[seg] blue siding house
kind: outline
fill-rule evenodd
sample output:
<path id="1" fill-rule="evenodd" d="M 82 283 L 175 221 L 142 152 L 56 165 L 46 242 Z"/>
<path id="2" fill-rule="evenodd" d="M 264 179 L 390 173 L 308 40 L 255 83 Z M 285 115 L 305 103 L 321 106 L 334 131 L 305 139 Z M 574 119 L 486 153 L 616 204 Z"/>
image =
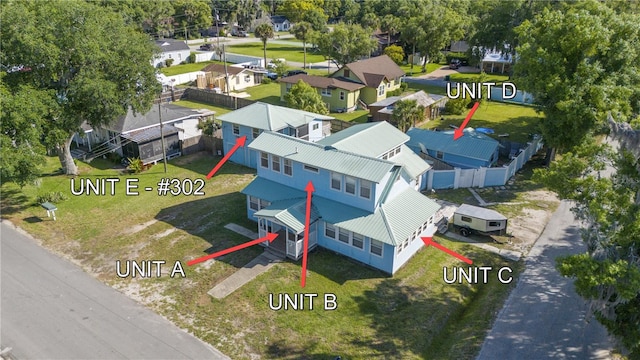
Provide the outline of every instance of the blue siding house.
<path id="1" fill-rule="evenodd" d="M 424 245 L 420 236 L 431 236 L 436 230 L 436 214 L 440 206 L 419 192 L 421 177 L 430 169 L 429 165 L 405 145 L 409 137 L 385 121 L 356 125 L 314 143 L 275 132 L 265 131 L 254 140 L 248 148 L 256 153 L 257 177 L 241 192 L 246 195 L 248 217 L 258 223 L 258 232 L 261 237 L 270 232 L 280 235 L 272 243 L 264 242 L 269 249 L 296 260 L 302 256 L 303 247 L 306 195 L 304 189 L 310 180 L 316 190 L 312 195 L 309 235 L 309 249 L 319 246 L 329 249 L 391 274 L 395 273 L 405 263 Z"/>
<path id="2" fill-rule="evenodd" d="M 454 141 L 453 136 L 454 131 L 435 131 L 423 129 L 413 128 L 406 133 L 410 138 L 407 145 L 418 154 L 423 153 L 452 166 L 463 169 L 472 169 L 482 167 L 491 167 L 497 162 L 499 154 L 499 142 L 492 138 L 484 134 L 476 132 L 471 128 L 464 129 L 464 136 Z"/>
<path id="3" fill-rule="evenodd" d="M 258 102 L 218 117 L 222 124 L 223 147 L 225 154 L 235 145 L 237 137 L 247 136 L 247 141 L 245 146 L 239 149 L 231 156 L 230 161 L 253 168 L 257 167 L 257 154 L 247 146 L 264 131 L 271 131 L 311 141 L 317 141 L 330 134 L 330 121 L 332 117 L 295 109 Z"/>

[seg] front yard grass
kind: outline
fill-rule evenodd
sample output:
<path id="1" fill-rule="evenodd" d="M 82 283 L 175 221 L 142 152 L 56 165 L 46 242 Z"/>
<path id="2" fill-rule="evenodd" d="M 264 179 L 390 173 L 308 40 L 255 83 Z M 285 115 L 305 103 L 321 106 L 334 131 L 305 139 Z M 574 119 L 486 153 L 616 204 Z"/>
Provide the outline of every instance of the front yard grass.
<path id="1" fill-rule="evenodd" d="M 454 82 L 465 83 L 469 83 L 478 82 L 481 74 L 477 73 L 454 73 L 450 75 L 450 80 Z M 497 84 L 501 84 L 504 82 L 509 80 L 509 76 L 500 74 L 486 74 L 485 82 L 494 82 Z"/>
<path id="2" fill-rule="evenodd" d="M 174 103 L 180 106 L 196 109 L 207 109 L 215 111 L 215 117 L 228 113 L 234 110 L 228 108 L 216 106 L 201 102 L 186 100 L 180 100 Z"/>
<path id="3" fill-rule="evenodd" d="M 223 64 L 223 62 L 217 61 L 211 60 L 213 61 L 207 61 L 203 62 L 174 65 L 170 67 L 165 67 L 160 69 L 161 73 L 167 76 L 177 75 L 180 74 L 198 71 L 201 71 L 203 68 L 212 63 Z"/>
<path id="4" fill-rule="evenodd" d="M 446 64 L 431 63 L 427 63 L 426 66 L 426 72 L 422 72 L 422 64 L 413 64 L 413 71 L 411 68 L 411 64 L 404 64 L 399 67 L 405 72 L 407 76 L 417 76 L 426 74 L 434 71 L 440 68 Z"/>
<path id="5" fill-rule="evenodd" d="M 267 42 L 267 58 L 283 58 L 287 61 L 299 62 L 302 63 L 304 59 L 304 55 L 302 46 L 290 45 L 278 43 L 273 43 Z M 227 52 L 259 57 L 263 58 L 263 47 L 261 42 L 253 42 L 240 44 L 227 47 Z M 308 48 L 307 51 L 307 63 L 312 63 L 325 61 L 324 56 L 314 53 Z"/>
<path id="6" fill-rule="evenodd" d="M 280 83 L 276 82 L 272 82 L 268 84 L 262 84 L 244 89 L 243 91 L 250 95 L 249 100 L 259 101 L 275 105 L 285 106 L 284 102 L 280 100 Z"/>
<path id="7" fill-rule="evenodd" d="M 395 358 L 410 359 L 431 358 L 442 359 L 475 357 L 492 322 L 514 284 L 502 285 L 491 275 L 488 284 L 444 284 L 442 277 L 443 267 L 462 266 L 458 260 L 432 247 L 424 248 L 393 277 L 351 261 L 345 257 L 320 249 L 310 253 L 306 288 L 300 289 L 300 264 L 288 261 L 279 264 L 222 300 L 213 299 L 205 292 L 262 252 L 256 245 L 192 267 L 186 266 L 188 260 L 244 242 L 249 240 L 223 228 L 225 224 L 233 222 L 254 230 L 255 224 L 246 219 L 246 198 L 238 192 L 254 178 L 254 170 L 228 163 L 205 186 L 205 196 L 158 196 L 156 192 L 144 192 L 144 186 L 155 186 L 161 178 L 193 179 L 202 178 L 221 159 L 199 153 L 170 161 L 167 174 L 159 164 L 138 175 L 125 175 L 111 163 L 100 159 L 88 164 L 80 163 L 81 178 L 118 177 L 115 196 L 71 196 L 69 177 L 54 173 L 59 166 L 56 158 L 49 158 L 46 173 L 38 184 L 20 188 L 10 183 L 2 183 L 1 217 L 10 220 L 42 240 L 43 245 L 71 259 L 98 278 L 158 312 L 235 359 L 269 358 L 296 359 L 326 359 L 340 355 L 344 358 Z M 115 260 L 129 260 L 181 260 L 188 277 L 134 278 L 121 279 L 116 276 Z M 312 311 L 272 311 L 269 307 L 269 294 L 330 293 L 337 295 L 338 309 L 325 312 L 318 298 Z M 475 264 L 494 267 L 511 266 L 518 275 L 522 266 L 468 245 L 437 238 L 439 242 L 473 260 Z M 48 220 L 35 200 L 36 195 L 58 190 L 68 196 L 68 200 L 58 203 L 58 221 Z M 139 178 L 139 196 L 127 196 L 123 193 L 126 178 Z"/>

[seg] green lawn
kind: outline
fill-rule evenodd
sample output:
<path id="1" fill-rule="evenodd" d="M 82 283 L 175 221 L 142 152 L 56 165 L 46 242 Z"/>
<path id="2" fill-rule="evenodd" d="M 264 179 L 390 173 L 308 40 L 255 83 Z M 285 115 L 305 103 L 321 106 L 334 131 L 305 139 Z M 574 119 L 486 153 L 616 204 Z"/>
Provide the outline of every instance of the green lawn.
<path id="1" fill-rule="evenodd" d="M 370 111 L 366 110 L 355 110 L 355 111 L 347 113 L 331 113 L 330 116 L 332 116 L 337 119 L 350 122 L 360 123 L 364 123 L 367 121 L 367 117 Z"/>
<path id="2" fill-rule="evenodd" d="M 414 64 L 413 66 L 413 70 L 411 70 L 411 65 L 409 64 L 405 64 L 400 66 L 403 71 L 408 75 L 406 76 L 417 76 L 432 72 L 435 70 L 439 69 L 440 67 L 445 66 L 444 64 L 428 63 L 426 67 L 426 72 L 422 74 L 421 68 L 422 70 L 422 65 L 420 64 L 418 65 Z"/>
<path id="3" fill-rule="evenodd" d="M 538 133 L 538 124 L 543 115 L 536 112 L 532 107 L 528 106 L 486 101 L 484 101 L 477 110 L 469 122 L 467 127 L 483 127 L 492 128 L 495 132 L 493 137 L 498 138 L 497 134 L 510 134 L 505 139 L 517 142 L 525 142 L 530 140 L 529 134 Z M 437 119 L 430 121 L 422 127 L 429 128 L 451 129 L 450 125 L 459 126 L 463 121 L 467 113 L 460 115 L 443 115 L 444 120 Z"/>
<path id="4" fill-rule="evenodd" d="M 169 76 L 181 74 L 190 72 L 201 71 L 205 67 L 210 64 L 214 63 L 223 64 L 223 62 L 217 61 L 207 61 L 205 62 L 193 63 L 181 64 L 168 67 L 161 68 L 160 70 L 164 75 Z"/>
<path id="5" fill-rule="evenodd" d="M 242 90 L 250 95 L 249 100 L 260 101 L 275 105 L 285 106 L 285 103 L 280 101 L 280 84 L 276 82 L 273 82 L 268 84 L 263 84 L 251 87 L 244 90 Z"/>
<path id="6" fill-rule="evenodd" d="M 428 93 L 442 95 L 446 95 L 446 89 L 443 87 L 423 84 L 411 82 L 407 82 L 408 86 L 408 89 L 417 91 L 422 90 Z"/>
<path id="7" fill-rule="evenodd" d="M 195 101 L 185 100 L 180 100 L 174 103 L 180 106 L 196 109 L 202 109 L 202 108 L 211 110 L 215 111 L 216 117 L 220 115 L 225 114 L 233 110 L 223 107 L 215 106 L 205 103 Z"/>
<path id="8" fill-rule="evenodd" d="M 478 82 L 481 74 L 477 73 L 455 73 L 450 76 L 450 80 L 453 81 L 463 83 Z M 486 82 L 495 82 L 496 84 L 500 84 L 504 82 L 509 80 L 509 76 L 500 74 L 486 74 Z"/>
<path id="9" fill-rule="evenodd" d="M 455 359 L 475 357 L 492 322 L 514 284 L 500 285 L 492 272 L 488 284 L 470 285 L 466 284 L 448 285 L 443 282 L 443 267 L 464 265 L 454 258 L 432 247 L 424 248 L 408 264 L 392 277 L 322 249 L 309 254 L 307 287 L 300 289 L 300 264 L 288 261 L 279 264 L 222 300 L 212 299 L 206 292 L 260 253 L 261 249 L 256 245 L 192 267 L 185 265 L 188 260 L 242 243 L 249 240 L 223 228 L 230 221 L 255 230 L 255 225 L 246 219 L 246 198 L 238 192 L 254 178 L 254 170 L 228 163 L 223 166 L 218 174 L 206 183 L 204 196 L 158 196 L 156 192 L 144 192 L 144 186 L 155 187 L 161 178 L 200 179 L 221 159 L 200 153 L 170 161 L 167 174 L 159 164 L 139 175 L 125 175 L 106 160 L 97 160 L 88 165 L 80 162 L 81 175 L 77 178 L 118 177 L 115 196 L 70 196 L 70 178 L 54 174 L 59 165 L 56 158 L 49 158 L 46 173 L 37 186 L 29 185 L 22 189 L 10 183 L 2 183 L 1 215 L 41 239 L 44 246 L 68 257 L 101 280 L 136 299 L 235 359 L 263 358 L 268 359 L 326 359 L 340 355 L 344 358 Z M 186 272 L 186 278 L 174 277 L 123 279 L 116 277 L 114 266 L 117 259 L 162 259 L 171 264 L 180 259 Z M 337 295 L 338 309 L 324 312 L 318 299 L 313 311 L 274 311 L 269 308 L 269 294 L 329 293 Z M 474 264 L 494 267 L 511 266 L 518 275 L 522 263 L 513 263 L 469 245 L 436 238 L 443 245 L 473 260 Z M 49 221 L 35 200 L 36 195 L 58 190 L 70 198 L 58 203 L 58 221 Z M 138 178 L 140 195 L 124 196 L 125 179 Z"/>
<path id="10" fill-rule="evenodd" d="M 283 58 L 288 61 L 303 62 L 303 50 L 301 46 L 277 44 L 267 42 L 267 58 Z M 227 52 L 259 57 L 263 57 L 263 48 L 261 42 L 253 42 L 251 43 L 247 43 L 235 45 L 227 47 Z M 307 63 L 321 62 L 325 60 L 323 56 L 312 52 L 308 48 L 307 55 Z"/>

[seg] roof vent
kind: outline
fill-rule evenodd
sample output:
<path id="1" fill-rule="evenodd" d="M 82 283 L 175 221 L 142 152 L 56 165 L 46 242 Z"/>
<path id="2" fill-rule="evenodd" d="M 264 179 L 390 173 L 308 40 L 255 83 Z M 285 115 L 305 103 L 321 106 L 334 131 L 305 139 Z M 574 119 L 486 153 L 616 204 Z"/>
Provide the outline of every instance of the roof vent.
<path id="1" fill-rule="evenodd" d="M 298 148 L 296 145 L 295 150 L 296 155 L 298 152 Z"/>

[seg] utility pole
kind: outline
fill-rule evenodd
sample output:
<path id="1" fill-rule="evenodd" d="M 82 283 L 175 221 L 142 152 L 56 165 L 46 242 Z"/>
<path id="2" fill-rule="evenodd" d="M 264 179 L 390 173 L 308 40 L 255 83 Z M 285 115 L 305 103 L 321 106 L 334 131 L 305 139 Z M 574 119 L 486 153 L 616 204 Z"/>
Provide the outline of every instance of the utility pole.
<path id="1" fill-rule="evenodd" d="M 228 96 L 229 92 L 229 74 L 228 74 L 226 58 L 225 46 L 223 43 L 222 47 L 223 59 L 224 63 L 225 75 L 225 82 L 226 86 L 225 91 Z"/>
<path id="2" fill-rule="evenodd" d="M 167 165 L 166 154 L 164 138 L 163 133 L 163 125 L 161 117 L 161 107 L 162 97 L 160 97 L 158 104 L 159 119 L 161 139 L 162 151 L 164 166 L 164 173 L 167 173 Z"/>

